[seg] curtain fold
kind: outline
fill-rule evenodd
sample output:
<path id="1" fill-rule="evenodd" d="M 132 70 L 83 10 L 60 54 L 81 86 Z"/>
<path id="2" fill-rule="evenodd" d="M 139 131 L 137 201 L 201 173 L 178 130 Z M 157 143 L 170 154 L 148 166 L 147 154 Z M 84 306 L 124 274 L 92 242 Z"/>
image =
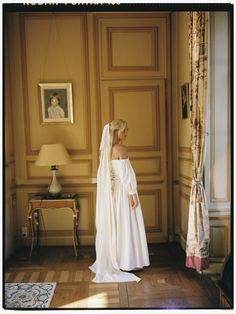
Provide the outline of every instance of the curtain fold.
<path id="1" fill-rule="evenodd" d="M 205 158 L 206 138 L 206 117 L 207 95 L 208 63 L 208 26 L 209 12 L 191 12 L 188 14 L 189 20 L 189 43 L 190 65 L 190 78 L 189 98 L 191 111 L 190 112 L 191 140 L 192 158 L 192 182 L 190 196 L 188 228 L 186 251 L 186 266 L 200 271 L 209 267 L 209 222 L 205 191 L 202 182 Z"/>

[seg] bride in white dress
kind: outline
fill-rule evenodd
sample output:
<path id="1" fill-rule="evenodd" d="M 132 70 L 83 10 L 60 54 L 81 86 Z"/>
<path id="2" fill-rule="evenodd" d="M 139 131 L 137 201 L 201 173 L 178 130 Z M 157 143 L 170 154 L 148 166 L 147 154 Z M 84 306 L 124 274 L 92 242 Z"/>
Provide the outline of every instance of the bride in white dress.
<path id="1" fill-rule="evenodd" d="M 93 265 L 88 267 L 96 274 L 92 282 L 119 282 L 134 281 L 139 282 L 140 278 L 133 274 L 125 271 L 129 271 L 142 268 L 150 265 L 144 223 L 140 204 L 137 191 L 136 177 L 133 169 L 128 157 L 127 149 L 122 143 L 126 138 L 128 129 L 126 121 L 120 120 L 115 120 L 104 126 L 100 148 L 101 152 L 100 161 L 97 177 L 96 225 L 97 232 L 96 237 L 96 260 Z"/>

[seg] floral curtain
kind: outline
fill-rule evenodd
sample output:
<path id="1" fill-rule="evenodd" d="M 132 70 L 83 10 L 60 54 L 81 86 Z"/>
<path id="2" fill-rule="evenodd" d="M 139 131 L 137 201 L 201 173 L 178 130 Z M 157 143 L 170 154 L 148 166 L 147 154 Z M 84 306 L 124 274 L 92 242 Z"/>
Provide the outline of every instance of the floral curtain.
<path id="1" fill-rule="evenodd" d="M 209 12 L 189 12 L 189 41 L 190 63 L 190 79 L 189 97 L 191 109 L 190 114 L 191 137 L 192 159 L 193 157 L 192 170 L 192 183 L 190 197 L 188 229 L 186 252 L 186 266 L 200 271 L 209 267 L 209 220 L 205 192 L 202 181 L 205 158 L 206 136 L 206 116 L 207 92 L 208 38 L 208 22 Z"/>

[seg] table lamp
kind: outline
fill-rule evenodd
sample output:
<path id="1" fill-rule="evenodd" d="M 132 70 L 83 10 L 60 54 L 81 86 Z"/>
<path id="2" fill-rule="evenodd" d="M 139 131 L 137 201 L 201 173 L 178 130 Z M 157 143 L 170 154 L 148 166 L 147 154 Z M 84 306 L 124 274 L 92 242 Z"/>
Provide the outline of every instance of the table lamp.
<path id="1" fill-rule="evenodd" d="M 59 194 L 61 192 L 62 188 L 56 177 L 56 173 L 58 169 L 57 166 L 60 165 L 64 165 L 72 162 L 70 157 L 67 151 L 64 146 L 65 145 L 59 144 L 44 144 L 46 145 L 42 145 L 37 159 L 35 163 L 36 166 L 51 166 L 52 175 L 52 179 L 51 183 L 49 187 L 49 193 L 55 196 Z"/>

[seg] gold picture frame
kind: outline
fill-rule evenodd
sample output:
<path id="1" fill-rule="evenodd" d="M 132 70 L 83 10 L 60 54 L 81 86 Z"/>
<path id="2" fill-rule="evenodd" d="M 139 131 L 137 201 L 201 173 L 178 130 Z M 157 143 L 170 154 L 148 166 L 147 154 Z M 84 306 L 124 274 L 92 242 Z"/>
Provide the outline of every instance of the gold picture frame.
<path id="1" fill-rule="evenodd" d="M 187 119 L 189 115 L 189 83 L 186 83 L 181 86 L 181 113 L 182 119 Z"/>
<path id="2" fill-rule="evenodd" d="M 41 103 L 40 109 L 41 113 L 41 124 L 45 125 L 52 124 L 74 124 L 73 117 L 73 110 L 72 87 L 72 83 L 39 83 Z"/>

